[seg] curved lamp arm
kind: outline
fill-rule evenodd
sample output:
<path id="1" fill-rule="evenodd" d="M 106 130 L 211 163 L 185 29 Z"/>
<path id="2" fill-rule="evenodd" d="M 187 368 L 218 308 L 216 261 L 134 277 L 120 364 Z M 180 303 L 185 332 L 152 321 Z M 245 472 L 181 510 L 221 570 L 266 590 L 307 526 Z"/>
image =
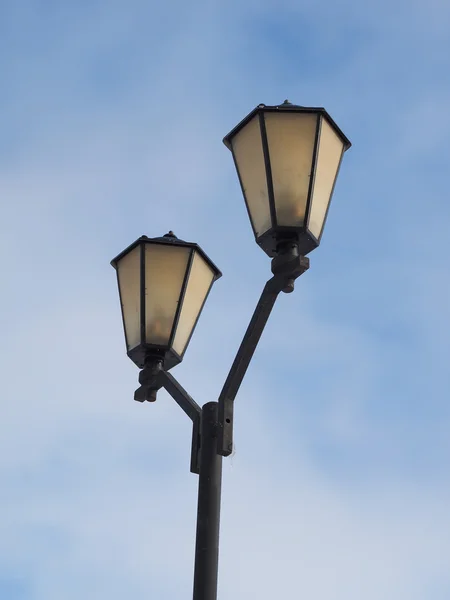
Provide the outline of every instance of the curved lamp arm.
<path id="1" fill-rule="evenodd" d="M 149 362 L 139 375 L 139 381 L 141 385 L 135 392 L 134 399 L 140 402 L 148 401 L 151 402 L 156 401 L 157 391 L 163 387 L 172 397 L 192 421 L 193 425 L 192 435 L 191 456 L 191 462 L 190 469 L 192 473 L 199 474 L 200 425 L 201 412 L 201 408 L 188 393 L 171 374 L 163 370 L 162 361 L 160 358 Z"/>
<path id="2" fill-rule="evenodd" d="M 282 248 L 279 255 L 272 262 L 272 271 L 275 275 L 266 283 L 255 310 L 218 399 L 219 407 L 219 418 L 218 453 L 224 456 L 229 456 L 233 449 L 233 417 L 234 401 L 276 300 L 281 291 L 288 293 L 294 290 L 294 280 L 309 268 L 309 258 L 298 255 L 298 247 L 294 244 L 289 244 L 286 248 Z"/>

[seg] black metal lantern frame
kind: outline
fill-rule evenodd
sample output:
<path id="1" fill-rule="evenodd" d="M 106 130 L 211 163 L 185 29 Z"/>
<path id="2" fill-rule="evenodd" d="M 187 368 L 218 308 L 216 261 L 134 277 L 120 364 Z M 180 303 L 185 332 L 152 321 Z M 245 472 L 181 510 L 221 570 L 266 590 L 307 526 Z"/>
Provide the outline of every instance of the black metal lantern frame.
<path id="1" fill-rule="evenodd" d="M 111 261 L 111 265 L 116 268 L 121 306 L 123 306 L 123 302 L 119 277 L 118 264 L 123 257 L 139 246 L 140 256 L 140 279 L 139 283 L 140 297 L 140 344 L 127 350 L 127 356 L 142 370 L 148 362 L 159 359 L 163 360 L 165 371 L 170 369 L 181 362 L 188 346 L 207 298 L 214 282 L 222 276 L 221 272 L 202 249 L 199 245 L 181 240 L 171 233 L 158 238 L 150 238 L 144 235 L 134 242 Z M 149 244 L 177 246 L 189 249 L 189 255 L 175 315 L 167 344 L 158 344 L 148 343 L 146 337 L 146 290 L 147 286 L 146 277 L 146 247 Z M 177 329 L 190 276 L 196 251 L 212 270 L 214 274 L 182 353 L 178 353 L 173 347 L 173 343 Z M 127 331 L 126 329 L 124 312 L 122 309 L 122 317 L 125 339 L 128 347 Z"/>
<path id="2" fill-rule="evenodd" d="M 256 242 L 271 257 L 276 257 L 279 245 L 294 239 L 298 244 L 300 253 L 305 256 L 314 249 L 319 246 L 330 206 L 335 184 L 337 179 L 344 152 L 352 146 L 350 141 L 323 107 L 304 107 L 292 104 L 287 100 L 282 105 L 270 106 L 260 104 L 223 138 L 223 142 L 232 153 L 235 166 Z M 265 114 L 280 113 L 315 114 L 317 118 L 306 208 L 302 227 L 278 224 L 271 165 L 269 144 L 267 136 Z M 267 182 L 268 199 L 270 207 L 271 227 L 259 236 L 254 225 L 245 190 L 232 144 L 232 140 L 256 115 L 259 120 L 260 131 Z M 317 238 L 308 228 L 311 208 L 322 126 L 323 120 L 326 120 L 343 142 L 343 147 L 320 234 Z"/>

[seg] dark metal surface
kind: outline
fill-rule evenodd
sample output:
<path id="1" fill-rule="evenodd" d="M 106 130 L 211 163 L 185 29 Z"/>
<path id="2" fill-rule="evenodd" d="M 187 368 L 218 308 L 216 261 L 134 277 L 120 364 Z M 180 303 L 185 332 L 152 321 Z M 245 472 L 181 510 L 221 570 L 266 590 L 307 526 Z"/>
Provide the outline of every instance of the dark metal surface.
<path id="1" fill-rule="evenodd" d="M 219 421 L 218 452 L 223 456 L 229 456 L 233 449 L 233 423 L 234 401 L 276 300 L 280 291 L 289 292 L 293 291 L 293 281 L 309 268 L 309 259 L 298 254 L 298 246 L 294 241 L 286 245 L 272 262 L 272 271 L 274 275 L 266 284 L 264 288 L 245 334 L 219 397 Z"/>
<path id="2" fill-rule="evenodd" d="M 139 373 L 139 382 L 141 386 L 135 393 L 135 400 L 142 402 L 148 400 L 147 396 L 149 392 L 158 390 L 164 388 L 172 397 L 193 422 L 200 416 L 201 408 L 188 393 L 171 374 L 164 370 L 163 358 L 157 357 L 148 359 L 145 368 Z"/>
<path id="3" fill-rule="evenodd" d="M 145 300 L 146 292 L 145 269 L 145 261 L 146 257 L 145 246 L 144 244 L 140 244 L 140 334 L 141 338 L 140 341 L 141 345 L 146 343 L 146 311 Z"/>
<path id="4" fill-rule="evenodd" d="M 220 514 L 222 470 L 222 457 L 217 452 L 218 412 L 218 405 L 215 401 L 204 405 L 202 409 L 201 424 L 200 471 L 199 475 L 198 496 L 197 523 L 193 596 L 193 600 L 217 600 Z"/>
<path id="5" fill-rule="evenodd" d="M 191 451 L 190 472 L 194 474 L 200 474 L 200 449 L 201 441 L 200 432 L 200 428 L 201 414 L 193 421 L 192 432 Z"/>
<path id="6" fill-rule="evenodd" d="M 148 357 L 145 367 L 139 374 L 139 379 L 140 387 L 135 391 L 134 400 L 141 402 L 154 402 L 157 398 L 157 393 L 159 389 L 164 388 L 172 397 L 193 422 L 192 440 L 190 469 L 192 473 L 199 473 L 200 424 L 201 408 L 173 376 L 164 370 L 164 361 L 162 357 L 155 356 L 153 357 Z"/>
<path id="7" fill-rule="evenodd" d="M 194 421 L 200 416 L 201 411 L 200 407 L 187 392 L 170 373 L 163 372 L 161 376 L 162 385 L 187 415 Z"/>
<path id="8" fill-rule="evenodd" d="M 270 258 L 276 257 L 277 253 L 276 249 L 279 240 L 284 238 L 287 239 L 292 237 L 297 240 L 301 254 L 306 255 L 316 248 L 319 245 L 317 240 L 310 233 L 305 226 L 298 227 L 284 226 L 278 225 L 276 228 L 272 228 L 260 236 L 255 238 L 257 243 Z"/>
<path id="9" fill-rule="evenodd" d="M 163 356 L 147 356 L 146 363 L 144 369 L 139 372 L 139 379 L 140 387 L 135 391 L 134 396 L 135 401 L 143 402 L 147 401 L 154 402 L 157 396 L 157 392 L 163 385 Z"/>
<path id="10" fill-rule="evenodd" d="M 264 113 L 260 111 L 259 118 L 260 130 L 262 145 L 265 166 L 267 187 L 271 220 L 272 227 L 277 228 L 277 215 L 275 206 L 275 202 L 273 182 L 269 148 L 265 123 Z"/>
<path id="11" fill-rule="evenodd" d="M 172 368 L 181 362 L 182 357 L 176 352 L 172 348 L 168 350 L 167 346 L 163 346 L 154 344 L 141 344 L 127 352 L 128 357 L 141 369 L 145 366 L 146 357 L 150 354 L 159 353 L 164 357 L 164 367 L 166 371 Z"/>
<path id="12" fill-rule="evenodd" d="M 228 456 L 233 452 L 233 416 L 234 400 L 241 384 L 258 343 L 281 288 L 275 281 L 275 276 L 266 283 L 257 305 L 226 380 L 219 397 L 219 423 L 218 452 L 224 456 Z"/>
<path id="13" fill-rule="evenodd" d="M 191 249 L 189 255 L 187 263 L 184 277 L 177 304 L 177 307 L 168 344 L 169 348 L 173 347 L 173 342 L 175 337 L 184 300 L 188 284 L 193 262 L 195 250 Z"/>
<path id="14" fill-rule="evenodd" d="M 309 222 L 309 215 L 311 211 L 312 198 L 314 189 L 316 171 L 318 159 L 319 144 L 320 140 L 322 118 L 318 115 L 316 123 L 316 128 L 312 156 L 308 190 L 307 200 L 305 208 L 305 212 L 303 226 L 306 230 L 307 225 Z"/>

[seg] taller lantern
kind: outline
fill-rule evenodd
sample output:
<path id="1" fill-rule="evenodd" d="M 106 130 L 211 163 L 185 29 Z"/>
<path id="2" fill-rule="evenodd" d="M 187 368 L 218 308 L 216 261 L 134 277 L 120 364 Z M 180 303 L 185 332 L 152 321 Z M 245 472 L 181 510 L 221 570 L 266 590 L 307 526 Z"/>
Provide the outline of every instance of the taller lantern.
<path id="1" fill-rule="evenodd" d="M 124 329 L 128 356 L 138 367 L 143 368 L 147 358 L 163 358 L 166 371 L 181 361 L 212 285 L 222 274 L 198 245 L 180 240 L 171 232 L 164 236 L 159 238 L 141 237 L 115 258 L 111 263 L 117 274 Z"/>
<path id="2" fill-rule="evenodd" d="M 331 198 L 344 152 L 351 146 L 350 142 L 323 108 L 309 108 L 293 105 L 287 101 L 282 105 L 274 106 L 259 105 L 224 138 L 224 143 L 232 152 L 256 241 L 271 258 L 276 255 L 278 245 L 290 239 L 298 242 L 300 254 L 305 255 L 318 246 L 320 242 Z"/>

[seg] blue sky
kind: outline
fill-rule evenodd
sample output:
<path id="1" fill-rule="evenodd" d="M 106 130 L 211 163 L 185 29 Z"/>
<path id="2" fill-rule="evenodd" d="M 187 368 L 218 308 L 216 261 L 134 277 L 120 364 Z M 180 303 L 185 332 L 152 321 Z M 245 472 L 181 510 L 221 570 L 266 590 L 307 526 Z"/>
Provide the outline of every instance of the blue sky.
<path id="1" fill-rule="evenodd" d="M 236 402 L 235 454 L 224 463 L 219 599 L 302 597 L 318 600 L 448 600 L 450 593 L 449 389 L 450 313 L 448 177 L 450 125 L 447 109 L 450 98 L 450 5 L 442 0 L 312 2 L 308 0 L 153 2 L 19 0 L 0 4 L 0 193 L 2 212 L 0 223 L 4 283 L 0 301 L 2 320 L 2 416 L 0 424 L 0 599 L 13 600 L 181 599 L 191 597 L 197 478 L 189 473 L 190 430 L 187 418 L 164 392 L 154 405 L 133 403 L 138 371 L 125 355 L 115 278 L 108 261 L 139 235 L 159 236 L 171 228 L 182 238 L 199 242 L 225 274 L 212 291 L 184 362 L 172 372 L 200 404 L 216 399 L 269 271 L 269 260 L 254 243 L 231 158 L 220 139 L 255 105 L 283 102 L 325 106 L 355 145 L 345 157 L 321 247 L 311 254 L 311 270 L 300 279 L 293 294 L 280 297 Z"/>

